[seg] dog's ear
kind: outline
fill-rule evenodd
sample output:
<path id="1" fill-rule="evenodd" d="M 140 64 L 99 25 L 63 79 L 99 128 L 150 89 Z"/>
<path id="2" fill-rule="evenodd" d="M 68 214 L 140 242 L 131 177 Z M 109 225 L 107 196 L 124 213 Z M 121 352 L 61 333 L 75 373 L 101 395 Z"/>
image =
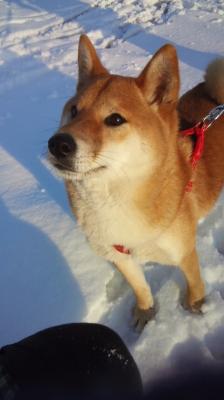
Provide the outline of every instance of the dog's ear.
<path id="1" fill-rule="evenodd" d="M 158 106 L 166 104 L 175 105 L 178 99 L 179 87 L 179 71 L 177 55 L 176 50 L 172 45 L 167 44 L 158 50 L 156 54 L 152 58 L 143 70 L 142 72 L 136 80 L 137 84 L 142 91 L 146 99 L 149 104 L 154 104 Z"/>
<path id="2" fill-rule="evenodd" d="M 98 57 L 95 49 L 93 45 L 87 35 L 81 35 L 79 40 L 78 57 L 79 76 L 78 79 L 78 86 L 81 86 L 87 82 L 91 77 L 101 75 L 108 74 L 108 72 L 103 66 L 100 61 Z"/>

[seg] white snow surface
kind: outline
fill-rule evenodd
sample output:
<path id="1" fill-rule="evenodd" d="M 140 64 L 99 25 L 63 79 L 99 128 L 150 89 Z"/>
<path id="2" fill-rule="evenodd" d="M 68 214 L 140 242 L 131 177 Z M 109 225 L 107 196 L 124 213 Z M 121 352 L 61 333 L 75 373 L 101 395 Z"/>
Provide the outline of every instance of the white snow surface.
<path id="1" fill-rule="evenodd" d="M 146 265 L 145 270 L 159 309 L 155 318 L 148 324 L 139 336 L 131 327 L 131 311 L 134 301 L 132 291 L 124 285 L 119 289 L 119 276 L 109 286 L 110 297 L 115 296 L 116 300 L 110 301 L 105 287 L 113 275 L 112 267 L 93 253 L 76 223 L 70 211 L 63 185 L 48 169 L 44 160 L 48 140 L 57 128 L 61 110 L 66 99 L 74 93 L 77 73 L 77 47 L 79 35 L 84 32 L 88 33 L 104 63 L 115 73 L 135 75 L 139 73 L 153 53 L 164 43 L 169 42 L 176 46 L 179 56 L 183 92 L 202 79 L 206 65 L 217 56 L 223 56 L 224 12 L 224 0 L 171 0 L 167 1 L 145 0 L 79 0 L 0 0 L 0 223 L 0 345 L 11 343 L 44 328 L 61 323 L 85 321 L 102 323 L 111 327 L 121 335 L 135 359 L 145 383 L 169 371 L 185 372 L 190 363 L 223 363 L 224 357 L 224 198 L 220 199 L 212 214 L 199 226 L 197 242 L 203 276 L 206 283 L 207 296 L 202 315 L 192 315 L 180 306 L 180 298 L 184 290 L 183 278 L 177 269 L 155 265 Z"/>

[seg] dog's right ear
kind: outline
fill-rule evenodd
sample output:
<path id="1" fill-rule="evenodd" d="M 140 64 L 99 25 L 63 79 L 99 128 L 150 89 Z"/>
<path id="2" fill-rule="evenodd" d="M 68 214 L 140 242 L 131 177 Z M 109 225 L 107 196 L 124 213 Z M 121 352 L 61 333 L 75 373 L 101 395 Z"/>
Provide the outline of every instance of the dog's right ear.
<path id="1" fill-rule="evenodd" d="M 175 106 L 178 100 L 179 88 L 179 74 L 178 61 L 177 54 L 175 49 L 172 45 L 168 44 L 158 50 L 156 54 L 152 58 L 149 62 L 136 80 L 137 84 L 141 90 L 148 103 L 152 105 L 153 103 L 156 107 L 160 107 L 162 105 L 170 105 L 170 107 Z"/>
<path id="2" fill-rule="evenodd" d="M 78 77 L 78 87 L 85 85 L 92 77 L 101 75 L 110 74 L 104 67 L 101 62 L 97 55 L 96 51 L 93 45 L 87 35 L 81 35 L 79 40 L 78 57 L 79 76 Z"/>

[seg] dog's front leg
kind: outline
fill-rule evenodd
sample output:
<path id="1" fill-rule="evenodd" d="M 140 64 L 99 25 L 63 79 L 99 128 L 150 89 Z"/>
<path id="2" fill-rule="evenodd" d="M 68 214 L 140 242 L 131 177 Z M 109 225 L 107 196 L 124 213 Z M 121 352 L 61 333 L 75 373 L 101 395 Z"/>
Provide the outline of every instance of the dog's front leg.
<path id="1" fill-rule="evenodd" d="M 199 312 L 204 300 L 205 293 L 204 284 L 200 272 L 200 268 L 197 253 L 195 249 L 189 255 L 184 258 L 181 264 L 181 269 L 186 277 L 187 283 L 187 290 L 188 288 L 187 297 L 187 307 L 193 312 Z"/>
<path id="2" fill-rule="evenodd" d="M 151 290 L 145 278 L 144 273 L 141 267 L 135 263 L 131 257 L 127 257 L 124 261 L 117 263 L 116 261 L 115 265 L 117 268 L 123 275 L 132 288 L 135 294 L 136 298 L 136 305 L 134 309 L 134 325 L 138 331 L 142 330 L 147 322 L 154 316 L 154 303 L 152 295 Z"/>

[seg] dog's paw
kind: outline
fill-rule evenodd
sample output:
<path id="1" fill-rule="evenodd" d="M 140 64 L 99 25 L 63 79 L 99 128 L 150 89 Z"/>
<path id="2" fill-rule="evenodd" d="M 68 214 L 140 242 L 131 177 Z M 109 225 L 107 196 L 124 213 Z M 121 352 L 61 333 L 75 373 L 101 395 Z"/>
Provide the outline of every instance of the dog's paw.
<path id="1" fill-rule="evenodd" d="M 188 306 L 190 312 L 194 313 L 195 314 L 203 314 L 202 309 L 202 307 L 205 301 L 204 297 L 203 299 L 197 301 L 193 304 Z"/>
<path id="2" fill-rule="evenodd" d="M 184 309 L 185 309 L 194 314 L 202 315 L 203 314 L 202 307 L 205 301 L 205 298 L 204 298 L 202 299 L 201 299 L 197 301 L 192 304 L 188 304 L 190 303 L 186 301 L 185 302 L 183 305 Z"/>
<path id="3" fill-rule="evenodd" d="M 145 310 L 143 309 L 138 308 L 138 306 L 136 305 L 133 310 L 133 326 L 136 331 L 140 333 L 144 328 L 148 321 L 152 320 L 155 316 L 156 315 L 156 311 L 155 307 L 151 307 Z"/>

